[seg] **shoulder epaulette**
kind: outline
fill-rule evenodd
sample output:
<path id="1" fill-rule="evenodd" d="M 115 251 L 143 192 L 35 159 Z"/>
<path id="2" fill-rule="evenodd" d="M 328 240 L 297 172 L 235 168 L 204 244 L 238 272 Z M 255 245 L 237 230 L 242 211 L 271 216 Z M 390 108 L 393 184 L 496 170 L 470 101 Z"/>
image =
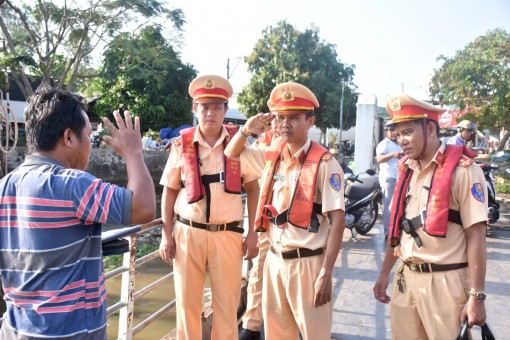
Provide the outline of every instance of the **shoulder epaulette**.
<path id="1" fill-rule="evenodd" d="M 463 155 L 460 160 L 459 159 L 458 165 L 463 167 L 466 168 L 472 164 L 473 164 L 474 160 L 468 157 Z"/>
<path id="2" fill-rule="evenodd" d="M 326 162 L 332 159 L 333 157 L 333 155 L 331 153 L 327 152 L 325 153 L 324 153 L 321 159 Z"/>

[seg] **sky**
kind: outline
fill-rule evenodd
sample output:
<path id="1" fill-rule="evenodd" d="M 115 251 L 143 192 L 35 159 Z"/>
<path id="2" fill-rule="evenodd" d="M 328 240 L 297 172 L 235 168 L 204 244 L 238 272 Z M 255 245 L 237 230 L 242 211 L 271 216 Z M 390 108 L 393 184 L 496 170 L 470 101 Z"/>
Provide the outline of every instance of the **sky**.
<path id="1" fill-rule="evenodd" d="M 295 0 L 291 1 L 279 0 L 167 0 L 169 6 L 182 9 L 186 18 L 183 35 L 184 43 L 180 50 L 182 62 L 193 64 L 199 75 L 212 74 L 227 75 L 227 59 L 230 64 L 231 82 L 236 94 L 249 83 L 250 75 L 242 58 L 249 55 L 267 27 L 274 26 L 280 21 L 285 20 L 301 32 L 313 25 L 319 28 L 321 40 L 335 45 L 340 62 L 355 66 L 354 83 L 361 94 L 377 96 L 379 106 L 384 106 L 386 97 L 401 90 L 419 99 L 429 99 L 429 82 L 434 70 L 442 65 L 435 60 L 441 55 L 452 57 L 476 38 L 495 28 L 502 28 L 510 33 L 510 0 Z"/>

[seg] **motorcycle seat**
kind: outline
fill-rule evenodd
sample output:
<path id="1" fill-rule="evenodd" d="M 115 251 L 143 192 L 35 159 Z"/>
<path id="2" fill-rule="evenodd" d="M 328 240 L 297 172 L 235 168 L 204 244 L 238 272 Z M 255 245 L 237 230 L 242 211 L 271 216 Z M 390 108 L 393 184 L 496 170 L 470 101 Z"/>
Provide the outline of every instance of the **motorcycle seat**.
<path id="1" fill-rule="evenodd" d="M 370 177 L 364 177 L 359 179 L 364 183 L 355 182 L 348 184 L 345 189 L 345 197 L 346 197 L 352 200 L 360 199 L 367 196 L 377 189 L 378 189 L 379 185 L 378 176 L 372 176 Z"/>

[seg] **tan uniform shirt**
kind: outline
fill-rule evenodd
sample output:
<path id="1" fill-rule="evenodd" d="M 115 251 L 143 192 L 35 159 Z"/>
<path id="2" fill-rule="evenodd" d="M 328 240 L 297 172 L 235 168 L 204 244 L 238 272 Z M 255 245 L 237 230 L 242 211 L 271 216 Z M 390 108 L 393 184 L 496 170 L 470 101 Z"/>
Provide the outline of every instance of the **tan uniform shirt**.
<path id="1" fill-rule="evenodd" d="M 443 264 L 463 263 L 467 262 L 466 245 L 466 236 L 463 228 L 468 228 L 477 223 L 487 221 L 488 209 L 488 202 L 487 189 L 483 172 L 479 166 L 474 163 L 466 167 L 458 165 L 452 173 L 450 205 L 450 209 L 460 211 L 463 226 L 448 221 L 447 237 L 443 238 L 430 236 L 425 233 L 422 227 L 418 228 L 417 232 L 422 242 L 422 247 L 418 248 L 411 235 L 402 232 L 400 244 L 396 249 L 400 258 L 407 261 Z M 429 192 L 423 186 L 430 187 L 433 173 L 438 163 L 436 159 L 439 153 L 443 154 L 446 147 L 443 143 L 430 163 L 421 170 L 417 160 L 409 160 L 405 163 L 413 172 L 408 191 L 409 199 L 405 214 L 405 218 L 412 218 L 419 215 L 422 210 L 426 209 Z M 483 192 L 483 200 L 480 194 L 475 194 L 481 188 Z"/>
<path id="2" fill-rule="evenodd" d="M 314 201 L 322 205 L 323 216 L 319 216 L 320 227 L 318 233 L 312 233 L 307 230 L 293 226 L 288 223 L 283 230 L 271 223 L 268 231 L 268 235 L 271 243 L 276 249 L 285 250 L 300 248 L 316 249 L 326 246 L 329 230 L 329 221 L 325 217 L 327 212 L 340 209 L 345 211 L 343 173 L 339 163 L 334 158 L 327 161 L 321 161 L 317 178 L 317 183 Z M 272 205 L 281 212 L 289 208 L 290 198 L 285 205 L 286 197 L 291 198 L 294 193 L 296 184 L 300 175 L 301 165 L 298 159 L 302 152 L 306 152 L 310 147 L 311 142 L 309 139 L 302 148 L 291 156 L 287 146 L 282 152 L 282 157 L 276 174 L 284 180 L 276 180 L 273 187 L 273 194 Z M 262 166 L 270 162 L 265 160 L 265 151 L 251 147 L 245 147 L 240 158 L 242 167 L 248 173 L 255 175 L 267 170 Z"/>
<path id="3" fill-rule="evenodd" d="M 182 148 L 173 146 L 168 159 L 161 179 L 160 184 L 176 190 L 180 190 L 174 208 L 175 213 L 189 220 L 201 223 L 206 223 L 205 219 L 206 213 L 206 200 L 205 198 L 195 203 L 188 204 L 187 200 L 186 189 L 181 187 L 181 180 L 185 179 L 183 171 Z M 227 223 L 243 219 L 243 206 L 240 194 L 230 194 L 225 192 L 224 183 L 210 183 L 211 195 L 210 220 L 209 223 L 214 224 Z M 201 175 L 215 174 L 224 170 L 224 150 L 223 143 L 225 138 L 229 138 L 228 132 L 224 126 L 220 137 L 212 149 L 204 140 L 197 126 L 194 136 L 194 141 L 198 141 L 200 162 L 201 163 L 200 170 Z M 247 175 L 243 170 L 243 183 L 247 183 L 258 178 L 259 176 Z"/>

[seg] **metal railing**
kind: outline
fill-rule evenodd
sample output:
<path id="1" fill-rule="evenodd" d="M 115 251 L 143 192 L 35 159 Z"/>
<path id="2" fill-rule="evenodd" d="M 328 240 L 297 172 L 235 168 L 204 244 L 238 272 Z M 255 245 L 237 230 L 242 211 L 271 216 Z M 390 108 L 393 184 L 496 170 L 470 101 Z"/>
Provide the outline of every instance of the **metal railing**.
<path id="1" fill-rule="evenodd" d="M 105 274 L 105 280 L 107 280 L 122 275 L 121 292 L 120 301 L 107 308 L 107 317 L 119 311 L 118 332 L 118 339 L 132 340 L 132 337 L 161 316 L 175 305 L 175 299 L 168 303 L 134 327 L 133 322 L 135 301 L 173 277 L 173 272 L 166 275 L 137 291 L 135 291 L 135 277 L 136 267 L 146 263 L 156 258 L 160 258 L 157 250 L 136 260 L 137 237 L 140 233 L 149 231 L 161 226 L 161 218 L 160 218 L 146 224 L 138 226 L 137 230 L 130 234 L 128 238 L 129 244 L 129 252 L 123 253 L 123 262 L 121 266 L 110 271 Z"/>
<path id="2" fill-rule="evenodd" d="M 123 254 L 123 262 L 121 266 L 110 271 L 105 274 L 105 280 L 111 279 L 120 275 L 122 276 L 120 301 L 107 308 L 107 317 L 119 311 L 118 332 L 117 339 L 124 340 L 131 340 L 133 336 L 138 333 L 169 310 L 175 306 L 175 299 L 166 304 L 154 313 L 142 321 L 137 325 L 133 327 L 134 311 L 135 301 L 145 295 L 165 282 L 173 278 L 174 273 L 172 272 L 162 277 L 137 291 L 135 291 L 135 279 L 136 267 L 140 266 L 156 258 L 160 258 L 157 250 L 136 260 L 137 236 L 142 233 L 158 228 L 162 223 L 161 217 L 148 223 L 131 228 L 126 228 L 129 233 L 132 229 L 132 232 L 123 236 L 128 236 L 129 246 L 129 251 Z M 246 277 L 248 269 L 248 262 L 243 260 L 243 276 Z M 243 206 L 246 206 L 246 194 L 243 192 L 242 197 Z M 247 225 L 245 213 L 244 220 Z"/>

